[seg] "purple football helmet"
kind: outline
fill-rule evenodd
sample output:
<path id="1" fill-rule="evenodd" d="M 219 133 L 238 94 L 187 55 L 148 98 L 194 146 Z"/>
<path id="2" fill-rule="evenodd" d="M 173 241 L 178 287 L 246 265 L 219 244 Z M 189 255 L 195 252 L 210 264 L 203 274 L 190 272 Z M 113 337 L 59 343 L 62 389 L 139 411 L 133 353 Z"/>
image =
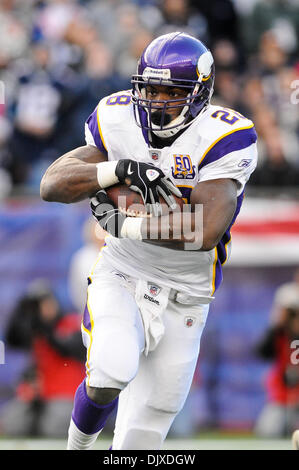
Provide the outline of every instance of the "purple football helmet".
<path id="1" fill-rule="evenodd" d="M 213 57 L 209 49 L 199 40 L 185 33 L 175 32 L 158 37 L 147 46 L 138 62 L 136 74 L 132 76 L 132 100 L 134 107 L 134 114 L 137 125 L 146 131 L 151 131 L 158 136 L 165 138 L 170 137 L 191 124 L 207 107 L 213 93 L 215 71 Z M 167 100 L 150 100 L 146 98 L 146 85 L 162 85 L 189 91 L 186 97 Z M 179 116 L 169 122 L 166 118 L 167 110 L 172 108 L 182 108 Z M 161 113 L 161 120 L 159 125 L 153 123 L 151 117 L 153 111 L 159 109 Z"/>

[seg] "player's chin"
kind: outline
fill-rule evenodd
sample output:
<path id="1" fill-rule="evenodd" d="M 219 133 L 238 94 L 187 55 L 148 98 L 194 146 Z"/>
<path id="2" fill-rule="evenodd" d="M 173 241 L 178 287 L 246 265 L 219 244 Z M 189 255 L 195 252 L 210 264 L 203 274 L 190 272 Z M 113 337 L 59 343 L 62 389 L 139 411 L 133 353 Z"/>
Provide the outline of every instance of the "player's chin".
<path id="1" fill-rule="evenodd" d="M 157 111 L 152 112 L 151 116 L 151 120 L 153 124 L 160 127 L 161 126 L 167 126 L 172 121 L 173 117 L 168 113 L 162 113 L 164 112 L 159 110 Z"/>

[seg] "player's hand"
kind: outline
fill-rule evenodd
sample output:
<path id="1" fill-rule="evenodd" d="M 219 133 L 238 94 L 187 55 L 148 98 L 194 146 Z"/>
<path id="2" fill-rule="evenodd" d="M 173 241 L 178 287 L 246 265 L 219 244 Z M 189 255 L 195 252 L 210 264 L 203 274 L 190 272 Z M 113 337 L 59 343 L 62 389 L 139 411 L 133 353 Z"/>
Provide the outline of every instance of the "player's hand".
<path id="1" fill-rule="evenodd" d="M 91 198 L 90 203 L 91 210 L 94 217 L 98 222 L 101 227 L 106 231 L 115 237 L 120 237 L 122 226 L 126 218 L 125 216 L 121 214 L 119 210 L 114 204 L 108 196 L 105 190 L 100 190 Z"/>
<path id="2" fill-rule="evenodd" d="M 181 193 L 177 187 L 166 177 L 163 171 L 151 164 L 136 161 L 129 159 L 122 159 L 117 164 L 115 171 L 115 173 L 121 183 L 127 184 L 130 189 L 139 193 L 141 196 L 146 207 L 147 212 L 153 212 L 154 216 L 162 215 L 162 208 L 159 199 L 159 194 L 163 197 L 168 206 L 172 209 L 175 209 L 177 205 L 173 196 L 173 194 L 181 198 Z"/>

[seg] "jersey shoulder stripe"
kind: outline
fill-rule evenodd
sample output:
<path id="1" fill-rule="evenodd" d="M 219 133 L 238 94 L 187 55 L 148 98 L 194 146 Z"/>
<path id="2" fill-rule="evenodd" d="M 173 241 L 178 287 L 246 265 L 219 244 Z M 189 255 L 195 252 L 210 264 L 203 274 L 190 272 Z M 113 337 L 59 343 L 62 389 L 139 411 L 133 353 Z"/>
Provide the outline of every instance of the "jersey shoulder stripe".
<path id="1" fill-rule="evenodd" d="M 99 105 L 97 108 L 97 121 L 98 129 L 101 140 L 102 143 L 106 151 L 107 152 L 108 152 L 107 147 L 105 143 L 101 127 L 100 123 L 99 110 Z"/>
<path id="2" fill-rule="evenodd" d="M 208 148 L 204 153 L 199 163 L 198 169 L 200 169 L 204 166 L 215 161 L 232 152 L 244 149 L 248 147 L 257 141 L 257 136 L 253 122 L 247 126 L 235 129 L 221 136 L 211 144 Z"/>
<path id="3" fill-rule="evenodd" d="M 93 138 L 96 145 L 99 149 L 101 151 L 105 154 L 108 152 L 103 135 L 100 123 L 99 114 L 99 106 L 97 106 L 93 112 L 88 118 L 86 121 L 86 125 L 87 125 L 91 133 Z"/>
<path id="4" fill-rule="evenodd" d="M 108 153 L 109 143 L 107 139 L 107 131 L 118 128 L 120 124 L 128 121 L 128 117 L 126 113 L 128 108 L 131 103 L 131 97 L 130 90 L 124 90 L 102 98 L 92 113 L 85 122 L 92 136 L 95 144 L 106 156 Z"/>

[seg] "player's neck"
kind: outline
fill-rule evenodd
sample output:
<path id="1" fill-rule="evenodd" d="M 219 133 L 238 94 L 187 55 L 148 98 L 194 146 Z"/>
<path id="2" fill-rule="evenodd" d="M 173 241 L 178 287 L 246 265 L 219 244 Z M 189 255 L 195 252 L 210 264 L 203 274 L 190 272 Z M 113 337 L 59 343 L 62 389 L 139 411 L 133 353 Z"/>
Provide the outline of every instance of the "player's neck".
<path id="1" fill-rule="evenodd" d="M 160 149 L 164 147 L 168 147 L 172 145 L 175 140 L 183 133 L 184 129 L 183 129 L 176 134 L 175 135 L 168 138 L 162 138 L 150 132 L 149 135 L 149 140 L 151 147 Z"/>

